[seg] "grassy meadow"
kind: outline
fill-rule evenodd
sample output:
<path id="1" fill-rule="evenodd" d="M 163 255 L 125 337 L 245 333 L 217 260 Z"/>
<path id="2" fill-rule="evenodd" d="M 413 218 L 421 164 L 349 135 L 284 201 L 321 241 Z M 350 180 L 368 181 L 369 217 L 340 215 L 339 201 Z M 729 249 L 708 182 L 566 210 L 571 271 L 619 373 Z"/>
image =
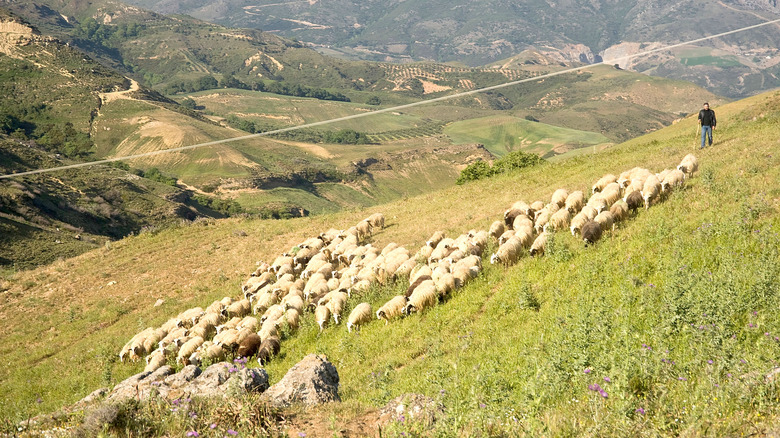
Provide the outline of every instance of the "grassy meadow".
<path id="1" fill-rule="evenodd" d="M 409 392 L 423 393 L 444 404 L 444 415 L 430 428 L 401 417 L 384 428 L 383 435 L 442 436 L 729 436 L 776 433 L 780 388 L 770 374 L 780 356 L 780 323 L 774 315 L 780 301 L 780 151 L 779 92 L 772 92 L 716 108 L 720 122 L 712 149 L 695 150 L 693 118 L 594 154 L 575 157 L 516 173 L 394 201 L 384 205 L 286 221 L 228 219 L 195 223 L 129 237 L 89 253 L 34 270 L 5 275 L 0 286 L 0 361 L 0 425 L 7 433 L 15 422 L 74 402 L 99 387 L 113 385 L 143 368 L 142 364 L 119 364 L 116 353 L 132 334 L 150 325 L 158 325 L 182 310 L 228 295 L 235 296 L 258 260 L 272 260 L 277 254 L 330 227 L 347 228 L 374 211 L 383 211 L 389 226 L 372 237 L 375 247 L 396 242 L 414 251 L 437 229 L 453 237 L 472 228 L 485 228 L 516 200 L 548 199 L 555 189 L 586 190 L 602 175 L 641 166 L 657 171 L 675 166 L 686 153 L 696 152 L 701 169 L 683 190 L 623 223 L 589 249 L 568 233 L 556 233 L 544 258 L 524 257 L 512 268 L 486 264 L 483 273 L 449 300 L 423 313 L 385 325 L 376 321 L 349 335 L 342 324 L 320 333 L 308 313 L 299 332 L 283 339 L 281 354 L 266 366 L 273 384 L 307 353 L 326 354 L 339 370 L 341 405 L 289 412 L 297 432 L 333 435 L 362 421 L 394 397 Z M 139 436 L 181 436 L 194 429 L 206 436 L 211 422 L 249 436 L 264 434 L 250 398 L 234 409 L 194 400 L 195 418 L 154 403 L 134 410 Z M 406 286 L 392 283 L 351 299 L 346 312 L 363 300 L 375 309 Z M 56 420 L 67 424 L 80 420 L 79 413 Z"/>

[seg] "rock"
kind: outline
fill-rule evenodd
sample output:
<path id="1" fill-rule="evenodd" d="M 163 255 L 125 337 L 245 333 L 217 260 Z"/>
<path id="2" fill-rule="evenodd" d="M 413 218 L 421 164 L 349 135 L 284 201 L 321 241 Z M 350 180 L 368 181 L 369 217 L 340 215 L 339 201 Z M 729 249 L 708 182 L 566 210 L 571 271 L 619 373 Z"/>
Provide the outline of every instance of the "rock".
<path id="1" fill-rule="evenodd" d="M 338 373 L 334 365 L 328 361 L 326 357 L 310 354 L 291 368 L 279 382 L 269 388 L 263 395 L 263 399 L 276 407 L 284 407 L 294 404 L 302 404 L 306 406 L 311 406 L 334 401 L 341 401 L 338 394 L 339 378 Z"/>
<path id="2" fill-rule="evenodd" d="M 94 391 L 77 402 L 76 405 L 81 406 L 91 404 L 105 397 L 105 395 L 109 393 L 110 389 L 108 388 L 101 388 Z"/>
<path id="3" fill-rule="evenodd" d="M 776 368 L 775 368 L 768 373 L 765 377 L 765 381 L 768 383 L 772 383 L 776 380 L 778 379 L 778 375 L 780 375 L 780 367 Z"/>
<path id="4" fill-rule="evenodd" d="M 249 392 L 256 392 L 261 393 L 265 391 L 269 388 L 268 375 L 265 369 L 252 369 L 244 368 L 233 374 L 227 383 L 230 390 L 234 390 Z"/>
<path id="5" fill-rule="evenodd" d="M 198 367 L 194 365 L 188 365 L 183 368 L 179 373 L 173 374 L 165 378 L 165 384 L 172 388 L 177 388 L 185 385 L 189 382 L 193 380 L 202 374 L 202 370 Z"/>
<path id="6" fill-rule="evenodd" d="M 387 423 L 393 421 L 399 421 L 412 420 L 421 422 L 427 425 L 431 425 L 444 414 L 444 409 L 442 405 L 432 398 L 419 394 L 410 393 L 404 394 L 392 400 L 379 411 L 379 423 Z"/>
<path id="7" fill-rule="evenodd" d="M 164 304 L 165 300 L 161 299 L 159 299 L 154 303 L 153 307 L 158 307 Z"/>

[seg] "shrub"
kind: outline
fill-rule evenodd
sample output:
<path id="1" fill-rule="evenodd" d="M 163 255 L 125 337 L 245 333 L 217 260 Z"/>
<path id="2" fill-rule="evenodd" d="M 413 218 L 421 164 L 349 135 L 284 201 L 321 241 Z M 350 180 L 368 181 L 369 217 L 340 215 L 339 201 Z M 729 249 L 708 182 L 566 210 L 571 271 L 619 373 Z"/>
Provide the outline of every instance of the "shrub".
<path id="1" fill-rule="evenodd" d="M 461 185 L 466 182 L 486 178 L 491 176 L 521 169 L 535 166 L 544 162 L 545 160 L 537 155 L 518 151 L 514 151 L 495 161 L 492 167 L 487 163 L 481 160 L 471 164 L 462 171 L 455 184 Z"/>

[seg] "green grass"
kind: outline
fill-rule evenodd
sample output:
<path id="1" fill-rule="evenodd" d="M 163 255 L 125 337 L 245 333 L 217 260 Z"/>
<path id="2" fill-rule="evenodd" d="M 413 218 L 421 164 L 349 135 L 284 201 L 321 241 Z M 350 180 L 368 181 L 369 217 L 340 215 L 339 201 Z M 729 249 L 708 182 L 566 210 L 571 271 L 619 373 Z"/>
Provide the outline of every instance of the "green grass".
<path id="1" fill-rule="evenodd" d="M 493 155 L 502 156 L 509 152 L 516 150 L 535 153 L 542 155 L 554 154 L 553 149 L 558 148 L 568 148 L 575 149 L 583 147 L 597 145 L 609 142 L 607 138 L 601 134 L 565 128 L 508 116 L 480 118 L 453 123 L 445 127 L 444 133 L 450 137 L 455 144 L 474 143 L 482 143 Z"/>
<path id="2" fill-rule="evenodd" d="M 636 436 L 699 435 L 728 436 L 775 431 L 780 394 L 775 383 L 764 381 L 780 353 L 780 322 L 773 316 L 780 301 L 776 280 L 780 274 L 780 210 L 780 160 L 775 142 L 780 93 L 771 93 L 721 107 L 715 147 L 698 152 L 701 172 L 680 191 L 621 225 L 590 249 L 566 233 L 556 234 L 545 258 L 524 258 L 510 269 L 486 264 L 483 274 L 446 302 L 418 315 L 385 325 L 375 321 L 353 336 L 340 325 L 319 333 L 308 314 L 299 332 L 283 341 L 281 354 L 266 367 L 274 383 L 307 353 L 325 353 L 339 370 L 344 411 L 312 410 L 307 414 L 335 427 L 358 418 L 404 392 L 419 392 L 438 399 L 447 409 L 431 434 L 441 436 Z M 14 275 L 0 307 L 5 325 L 0 333 L 0 353 L 5 365 L 0 375 L 0 415 L 15 420 L 73 402 L 99 386 L 112 384 L 141 369 L 141 365 L 117 364 L 115 354 L 132 333 L 195 305 L 206 305 L 222 295 L 234 295 L 258 259 L 268 260 L 299 242 L 330 227 L 346 228 L 374 211 L 383 211 L 390 226 L 373 237 L 377 247 L 394 241 L 414 250 L 436 229 L 454 236 L 473 227 L 485 228 L 516 200 L 547 199 L 557 187 L 585 190 L 602 175 L 640 166 L 658 170 L 676 165 L 693 147 L 689 134 L 696 121 L 690 118 L 673 126 L 598 153 L 389 203 L 380 207 L 288 221 L 229 220 L 144 234 L 117 242 L 110 250 L 100 250 L 44 268 Z M 403 288 L 403 284 L 375 288 L 349 302 L 369 301 L 375 307 Z M 160 421 L 150 416 L 166 435 L 183 435 L 193 423 Z M 387 427 L 391 432 L 411 432 L 420 425 L 396 422 Z M 587 387 L 597 382 L 606 391 L 607 399 Z M 159 297 L 167 299 L 163 307 L 151 307 Z"/>
<path id="3" fill-rule="evenodd" d="M 721 67 L 726 67 L 741 66 L 742 64 L 733 56 L 728 56 L 720 57 L 709 55 L 704 56 L 690 57 L 682 57 L 680 60 L 683 65 L 690 66 L 705 65 Z"/>

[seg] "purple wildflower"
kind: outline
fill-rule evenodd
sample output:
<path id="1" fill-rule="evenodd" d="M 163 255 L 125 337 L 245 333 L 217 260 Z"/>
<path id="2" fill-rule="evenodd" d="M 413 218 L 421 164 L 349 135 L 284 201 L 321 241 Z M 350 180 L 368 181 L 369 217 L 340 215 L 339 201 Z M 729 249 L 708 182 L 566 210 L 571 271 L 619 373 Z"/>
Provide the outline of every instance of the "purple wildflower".
<path id="1" fill-rule="evenodd" d="M 586 374 L 590 374 L 591 372 L 592 371 L 588 368 L 586 368 L 583 372 Z"/>
<path id="2" fill-rule="evenodd" d="M 727 377 L 732 377 L 732 374 L 731 373 L 727 373 Z"/>
<path id="3" fill-rule="evenodd" d="M 199 437 L 199 433 L 196 431 L 192 430 L 187 432 L 186 436 L 191 437 Z"/>
<path id="4" fill-rule="evenodd" d="M 713 364 L 713 359 L 712 361 L 711 359 L 706 362 L 709 364 Z"/>
<path id="5" fill-rule="evenodd" d="M 605 382 L 611 382 L 611 379 L 609 377 L 605 376 L 604 379 Z"/>
<path id="6" fill-rule="evenodd" d="M 641 408 L 637 408 L 636 411 L 638 413 L 641 415 L 644 415 L 645 414 L 645 410 L 644 409 L 640 407 Z"/>
<path id="7" fill-rule="evenodd" d="M 306 433 L 302 432 L 299 432 L 297 437 L 304 438 L 307 436 Z"/>
<path id="8" fill-rule="evenodd" d="M 486 404 L 482 403 L 480 403 L 479 406 L 481 408 L 485 408 L 486 406 Z"/>
<path id="9" fill-rule="evenodd" d="M 229 435 L 234 436 L 238 435 L 238 432 L 234 431 L 236 430 L 228 429 L 227 432 Z"/>
<path id="10" fill-rule="evenodd" d="M 679 379 L 677 380 L 682 381 L 687 381 L 687 378 L 681 376 L 677 378 Z"/>
<path id="11" fill-rule="evenodd" d="M 764 334 L 765 336 L 769 336 L 771 335 L 767 332 L 765 332 Z"/>
<path id="12" fill-rule="evenodd" d="M 608 399 L 608 395 L 607 393 L 604 389 L 601 389 L 598 391 L 601 396 L 606 399 L 607 397 Z"/>
<path id="13" fill-rule="evenodd" d="M 743 359 L 739 360 L 742 362 L 740 363 L 746 364 L 747 362 L 747 361 Z"/>
<path id="14" fill-rule="evenodd" d="M 589 390 L 598 392 L 602 391 L 602 389 L 599 384 L 592 384 L 588 386 L 588 388 Z"/>
<path id="15" fill-rule="evenodd" d="M 214 429 L 218 426 L 217 425 L 216 423 L 212 423 L 209 427 L 213 430 Z"/>

